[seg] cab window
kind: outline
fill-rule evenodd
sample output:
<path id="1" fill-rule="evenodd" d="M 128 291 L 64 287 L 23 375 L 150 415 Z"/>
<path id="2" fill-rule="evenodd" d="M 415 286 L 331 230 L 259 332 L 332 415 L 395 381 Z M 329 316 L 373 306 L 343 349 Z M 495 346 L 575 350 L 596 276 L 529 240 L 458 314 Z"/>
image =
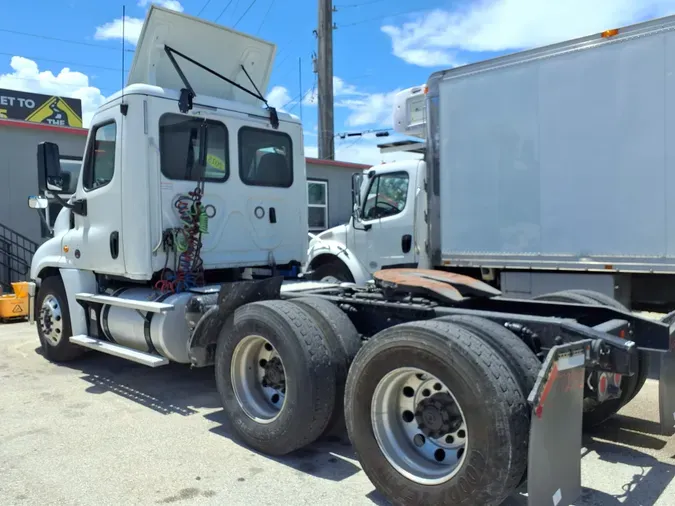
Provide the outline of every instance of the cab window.
<path id="1" fill-rule="evenodd" d="M 293 168 L 292 145 L 290 137 L 286 134 L 279 132 L 249 127 L 242 127 L 239 131 L 239 163 L 240 179 L 247 185 L 289 188 L 293 182 Z"/>
<path id="2" fill-rule="evenodd" d="M 116 132 L 116 124 L 115 121 L 96 126 L 91 136 L 90 144 L 88 148 L 87 159 L 83 181 L 83 186 L 85 190 L 90 191 L 100 188 L 108 184 L 113 178 L 115 166 Z"/>
<path id="3" fill-rule="evenodd" d="M 208 181 L 224 181 L 229 178 L 228 130 L 222 122 L 191 117 L 175 114 L 165 114 L 160 119 L 159 126 L 160 160 L 162 174 L 166 177 L 173 180 L 199 181 L 202 177 L 202 172 L 199 166 L 199 155 L 200 137 L 203 131 L 202 126 L 206 121 L 206 140 L 207 152 L 204 179 Z"/>
<path id="4" fill-rule="evenodd" d="M 406 172 L 399 172 L 376 176 L 371 183 L 363 208 L 363 220 L 370 220 L 378 219 L 395 215 L 403 211 L 406 204 L 408 191 L 409 177 Z"/>

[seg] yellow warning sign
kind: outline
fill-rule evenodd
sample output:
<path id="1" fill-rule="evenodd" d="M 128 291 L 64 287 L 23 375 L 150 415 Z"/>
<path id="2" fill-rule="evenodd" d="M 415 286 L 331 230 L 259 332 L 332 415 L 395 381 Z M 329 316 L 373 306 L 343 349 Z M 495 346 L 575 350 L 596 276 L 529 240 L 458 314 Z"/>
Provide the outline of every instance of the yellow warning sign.
<path id="1" fill-rule="evenodd" d="M 24 311 L 22 306 L 18 304 L 16 305 L 15 305 L 12 311 L 12 313 L 21 313 Z"/>
<path id="2" fill-rule="evenodd" d="M 52 97 L 39 107 L 26 118 L 26 121 L 39 123 L 43 123 L 60 126 L 82 127 L 82 119 L 61 97 Z"/>

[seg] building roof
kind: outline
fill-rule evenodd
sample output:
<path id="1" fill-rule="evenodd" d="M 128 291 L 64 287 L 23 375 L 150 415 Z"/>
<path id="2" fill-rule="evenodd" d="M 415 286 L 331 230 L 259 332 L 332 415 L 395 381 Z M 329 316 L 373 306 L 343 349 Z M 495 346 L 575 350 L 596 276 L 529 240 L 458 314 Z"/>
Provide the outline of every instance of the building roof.
<path id="1" fill-rule="evenodd" d="M 366 169 L 371 167 L 371 165 L 356 163 L 339 161 L 322 159 L 314 158 L 310 157 L 306 157 L 306 163 L 311 163 L 317 165 L 331 166 L 347 168 L 354 169 Z"/>

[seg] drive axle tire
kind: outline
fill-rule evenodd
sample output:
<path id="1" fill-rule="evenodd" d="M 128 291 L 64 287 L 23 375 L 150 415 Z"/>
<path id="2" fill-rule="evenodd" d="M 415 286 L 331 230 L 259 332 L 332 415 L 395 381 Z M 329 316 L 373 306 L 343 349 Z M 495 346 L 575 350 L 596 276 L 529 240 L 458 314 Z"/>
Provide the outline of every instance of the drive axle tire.
<path id="1" fill-rule="evenodd" d="M 588 397 L 584 398 L 583 426 L 585 430 L 601 425 L 615 414 L 636 396 L 645 383 L 649 367 L 649 357 L 647 353 L 639 353 L 638 370 L 633 376 L 623 376 L 621 384 L 622 393 L 618 399 L 612 399 L 599 403 L 594 398 Z M 629 313 L 628 309 L 620 303 L 604 294 L 588 290 L 574 289 L 576 290 L 567 290 L 538 296 L 533 298 L 536 300 L 577 303 L 609 307 Z"/>
<path id="2" fill-rule="evenodd" d="M 542 366 L 541 362 L 530 348 L 517 336 L 505 327 L 485 318 L 463 315 L 457 315 L 438 318 L 439 321 L 447 321 L 452 322 L 463 327 L 479 336 L 504 358 L 518 382 L 524 397 L 528 397 L 535 384 L 539 372 Z"/>
<path id="3" fill-rule="evenodd" d="M 276 300 L 250 303 L 235 310 L 232 326 L 219 335 L 216 351 L 215 364 L 216 383 L 224 409 L 236 435 L 252 448 L 269 455 L 284 455 L 314 442 L 325 430 L 332 416 L 335 396 L 335 368 L 329 347 L 319 327 L 308 313 L 297 305 L 287 301 Z"/>
<path id="4" fill-rule="evenodd" d="M 454 323 L 433 320 L 397 325 L 380 332 L 364 344 L 351 367 L 346 385 L 345 414 L 349 436 L 364 471 L 380 492 L 395 505 L 439 504 L 496 506 L 515 490 L 523 475 L 527 460 L 528 445 L 529 407 L 513 374 L 500 356 L 477 335 Z"/>
<path id="5" fill-rule="evenodd" d="M 344 389 L 349 367 L 362 345 L 362 341 L 355 327 L 347 315 L 334 304 L 327 300 L 316 297 L 304 297 L 290 300 L 293 304 L 297 304 L 310 314 L 321 330 L 329 347 L 335 367 L 336 392 L 333 415 L 323 435 L 336 435 L 343 434 L 346 428 L 344 422 Z"/>
<path id="6" fill-rule="evenodd" d="M 72 335 L 72 330 L 65 288 L 60 276 L 49 276 L 42 281 L 36 299 L 36 322 L 39 339 L 44 357 L 51 361 L 58 362 L 66 362 L 81 357 L 86 351 L 83 347 L 70 343 L 69 339 Z"/>

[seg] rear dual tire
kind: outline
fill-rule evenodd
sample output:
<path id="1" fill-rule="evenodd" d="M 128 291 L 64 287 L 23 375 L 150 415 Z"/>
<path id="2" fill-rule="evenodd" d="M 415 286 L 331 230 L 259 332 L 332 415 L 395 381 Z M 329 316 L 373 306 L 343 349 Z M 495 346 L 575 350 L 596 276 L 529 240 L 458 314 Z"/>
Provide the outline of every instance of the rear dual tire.
<path id="1" fill-rule="evenodd" d="M 636 396 L 645 384 L 649 368 L 649 355 L 645 352 L 640 352 L 637 372 L 631 376 L 623 376 L 621 383 L 622 392 L 619 398 L 607 400 L 600 403 L 591 397 L 585 397 L 584 402 L 583 427 L 587 430 L 603 424 Z M 604 306 L 626 312 L 630 312 L 623 304 L 604 294 L 589 290 L 575 289 L 561 291 L 534 297 L 535 300 Z"/>
<path id="2" fill-rule="evenodd" d="M 402 324 L 382 331 L 364 345 L 352 364 L 346 386 L 345 414 L 349 436 L 364 470 L 377 489 L 395 505 L 434 504 L 498 505 L 515 490 L 523 477 L 527 460 L 529 417 L 529 408 L 515 374 L 496 350 L 477 334 L 453 322 L 435 320 Z M 445 424 L 438 430 L 438 417 L 452 427 L 458 411 L 466 428 L 466 441 L 461 454 L 443 448 Z M 411 370 L 419 370 L 438 380 L 435 386 L 420 394 L 415 388 L 415 377 L 404 375 Z M 408 412 L 406 396 L 415 399 L 421 399 L 413 420 Z M 441 394 L 450 393 L 434 400 L 436 386 Z"/>

